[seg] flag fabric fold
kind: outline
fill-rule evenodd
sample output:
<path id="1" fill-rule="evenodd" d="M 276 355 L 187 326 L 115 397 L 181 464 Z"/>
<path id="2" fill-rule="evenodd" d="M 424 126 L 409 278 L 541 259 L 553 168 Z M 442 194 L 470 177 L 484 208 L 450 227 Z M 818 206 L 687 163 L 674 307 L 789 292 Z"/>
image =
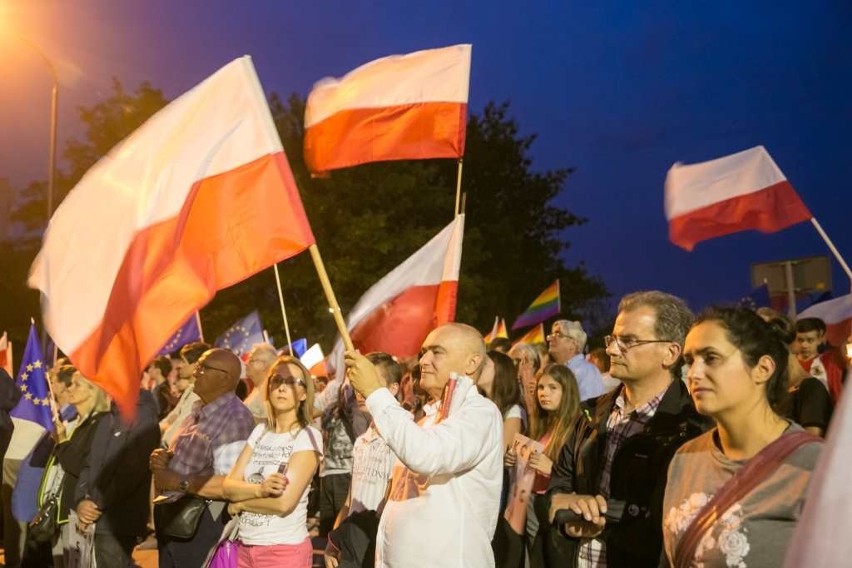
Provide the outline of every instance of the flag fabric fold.
<path id="1" fill-rule="evenodd" d="M 665 184 L 665 210 L 669 225 L 670 241 L 689 252 L 701 241 L 742 231 L 755 230 L 765 233 L 771 233 L 810 219 L 811 214 L 789 182 L 762 145 L 744 151 L 706 162 L 687 165 L 676 163 L 668 172 Z"/>
<path id="2" fill-rule="evenodd" d="M 381 58 L 361 66 L 339 79 L 327 78 L 316 84 L 306 100 L 304 154 L 306 163 L 312 172 L 321 172 L 375 161 L 435 158 L 456 158 L 463 155 L 464 150 L 471 56 L 471 44 L 462 44 Z"/>
<path id="3" fill-rule="evenodd" d="M 53 338 L 86 377 L 105 388 L 127 415 L 134 412 L 141 372 L 179 326 L 221 290 L 304 250 L 315 241 L 250 57 L 236 59 L 161 110 L 92 167 L 55 212 L 46 233 L 44 243 L 31 269 L 29 285 L 41 291 L 45 326 Z"/>
<path id="4" fill-rule="evenodd" d="M 324 354 L 319 344 L 314 344 L 302 354 L 299 357 L 300 360 L 310 372 L 312 376 L 328 376 L 328 371 L 326 366 Z"/>
<path id="5" fill-rule="evenodd" d="M 454 321 L 455 315 L 464 226 L 463 213 L 411 256 L 375 284 L 361 297 L 347 318 L 347 324 L 354 346 L 363 353 L 382 351 L 398 357 L 410 357 L 418 354 L 423 341 L 430 331 L 443 324 Z M 343 341 L 337 340 L 331 361 L 337 364 L 336 371 L 342 371 Z"/>
<path id="6" fill-rule="evenodd" d="M 540 323 L 558 314 L 561 310 L 561 304 L 559 279 L 546 288 L 516 320 L 512 326 L 512 330 L 524 328 Z"/>
<path id="7" fill-rule="evenodd" d="M 258 310 L 254 310 L 246 316 L 235 323 L 216 339 L 214 346 L 229 350 L 240 356 L 249 352 L 254 344 L 266 342 Z"/>

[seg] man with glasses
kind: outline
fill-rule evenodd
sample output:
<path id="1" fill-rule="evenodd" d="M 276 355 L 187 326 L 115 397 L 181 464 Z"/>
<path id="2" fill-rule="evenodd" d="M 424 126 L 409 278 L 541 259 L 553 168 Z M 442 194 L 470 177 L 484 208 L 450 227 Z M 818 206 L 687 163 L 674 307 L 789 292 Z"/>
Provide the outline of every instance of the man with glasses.
<path id="1" fill-rule="evenodd" d="M 558 320 L 552 325 L 552 331 L 547 337 L 549 353 L 554 363 L 565 365 L 571 370 L 576 378 L 579 390 L 580 400 L 584 401 L 599 396 L 604 393 L 603 381 L 599 371 L 596 366 L 586 360 L 583 354 L 586 345 L 587 335 L 578 321 Z"/>
<path id="2" fill-rule="evenodd" d="M 579 515 L 579 520 L 554 527 L 545 534 L 543 543 L 552 565 L 562 565 L 558 560 L 582 567 L 621 566 L 641 567 L 658 565 L 662 548 L 662 504 L 669 462 L 677 447 L 709 428 L 707 419 L 697 414 L 687 389 L 680 376 L 682 346 L 693 317 L 683 300 L 658 290 L 627 295 L 621 300 L 612 335 L 606 337 L 607 352 L 611 358 L 611 375 L 623 384 L 610 393 L 587 402 L 553 469 L 549 493 L 551 497 L 550 520 L 554 519 L 556 511 L 567 509 Z M 623 507 L 620 516 L 613 513 Z"/>
<path id="3" fill-rule="evenodd" d="M 218 540 L 223 527 L 222 512 L 226 504 L 222 486 L 225 478 L 235 463 L 255 425 L 254 417 L 234 392 L 240 378 L 241 366 L 238 357 L 225 349 L 215 348 L 206 351 L 194 367 L 194 392 L 199 398 L 190 415 L 181 425 L 180 430 L 168 450 L 158 449 L 151 454 L 150 463 L 156 489 L 170 496 L 172 502 L 176 496 L 187 494 L 210 500 L 204 511 L 193 536 L 187 540 L 164 534 L 162 526 L 157 526 L 157 534 L 160 566 L 201 566 L 209 550 Z M 155 523 L 159 517 L 155 506 Z"/>

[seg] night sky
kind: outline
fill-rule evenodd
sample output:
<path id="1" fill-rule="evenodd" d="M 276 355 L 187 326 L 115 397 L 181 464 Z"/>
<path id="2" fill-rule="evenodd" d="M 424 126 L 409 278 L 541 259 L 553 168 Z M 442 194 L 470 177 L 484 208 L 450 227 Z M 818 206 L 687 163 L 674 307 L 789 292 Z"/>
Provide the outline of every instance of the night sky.
<path id="1" fill-rule="evenodd" d="M 117 76 L 130 91 L 146 79 L 172 99 L 239 55 L 251 54 L 266 92 L 307 94 L 315 80 L 338 75 L 383 56 L 460 43 L 473 43 L 470 109 L 479 113 L 487 101 L 508 101 L 523 134 L 538 134 L 532 153 L 534 169 L 577 167 L 557 201 L 588 220 L 587 225 L 567 231 L 569 265 L 584 262 L 590 273 L 601 277 L 616 297 L 637 289 L 658 288 L 681 295 L 696 309 L 714 301 L 737 300 L 750 290 L 751 263 L 830 254 L 810 224 L 803 224 L 773 235 L 742 233 L 702 243 L 690 254 L 670 244 L 663 206 L 663 182 L 672 162 L 702 162 L 763 143 L 843 254 L 852 255 L 852 243 L 847 229 L 852 208 L 852 32 L 852 4 L 844 0 L 807 2 L 505 1 L 358 2 L 354 1 L 98 0 L 58 1 L 0 1 L 0 171 L 19 188 L 32 179 L 44 179 L 47 160 L 49 81 L 45 65 L 30 48 L 7 32 L 11 26 L 61 63 L 60 149 L 68 136 L 81 136 L 74 106 L 93 104 L 110 93 L 110 77 Z M 835 296 L 849 291 L 849 279 L 833 264 Z"/>

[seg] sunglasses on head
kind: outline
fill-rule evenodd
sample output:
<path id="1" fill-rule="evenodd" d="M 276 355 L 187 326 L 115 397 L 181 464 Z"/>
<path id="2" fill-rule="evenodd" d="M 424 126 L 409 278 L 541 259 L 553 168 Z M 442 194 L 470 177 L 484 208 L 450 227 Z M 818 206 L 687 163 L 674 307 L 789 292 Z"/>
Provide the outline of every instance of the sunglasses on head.
<path id="1" fill-rule="evenodd" d="M 269 380 L 269 390 L 275 390 L 279 388 L 283 385 L 292 388 L 297 385 L 306 386 L 305 382 L 301 379 L 291 376 L 285 376 L 278 374 L 274 374 Z"/>

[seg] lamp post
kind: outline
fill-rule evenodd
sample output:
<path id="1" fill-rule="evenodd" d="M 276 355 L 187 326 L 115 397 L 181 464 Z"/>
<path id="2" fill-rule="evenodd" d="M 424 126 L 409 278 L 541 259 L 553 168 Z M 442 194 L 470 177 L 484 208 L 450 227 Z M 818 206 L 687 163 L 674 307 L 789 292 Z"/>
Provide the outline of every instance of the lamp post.
<path id="1" fill-rule="evenodd" d="M 59 87 L 58 76 L 54 65 L 39 46 L 24 37 L 19 35 L 18 37 L 35 51 L 45 63 L 49 70 L 52 79 L 51 110 L 48 174 L 48 180 L 46 206 L 46 228 L 52 215 L 56 165 L 57 128 L 58 122 L 58 95 Z"/>

